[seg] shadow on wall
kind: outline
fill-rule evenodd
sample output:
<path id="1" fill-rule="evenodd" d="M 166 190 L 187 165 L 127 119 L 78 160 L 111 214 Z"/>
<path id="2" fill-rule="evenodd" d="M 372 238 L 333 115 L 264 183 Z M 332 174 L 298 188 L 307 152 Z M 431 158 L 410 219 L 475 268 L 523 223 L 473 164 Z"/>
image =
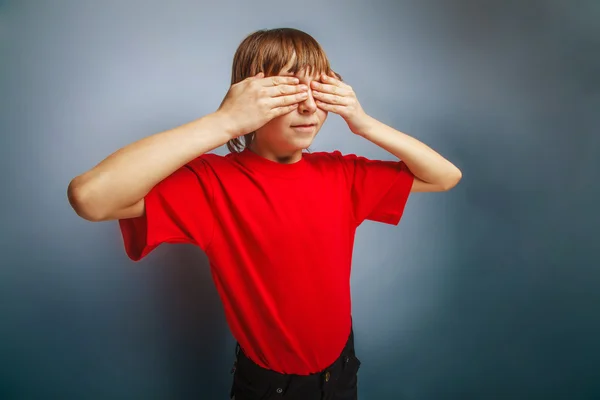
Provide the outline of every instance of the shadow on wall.
<path id="1" fill-rule="evenodd" d="M 175 398 L 219 398 L 230 389 L 229 374 L 233 361 L 235 343 L 227 327 L 221 302 L 212 279 L 208 259 L 202 251 L 191 245 L 167 245 L 155 250 L 157 257 L 148 256 L 151 261 L 139 267 L 155 269 L 153 277 L 153 291 L 158 317 L 163 322 L 160 328 L 165 331 L 165 342 L 164 351 L 168 366 L 169 395 Z M 223 354 L 232 354 L 229 358 Z"/>

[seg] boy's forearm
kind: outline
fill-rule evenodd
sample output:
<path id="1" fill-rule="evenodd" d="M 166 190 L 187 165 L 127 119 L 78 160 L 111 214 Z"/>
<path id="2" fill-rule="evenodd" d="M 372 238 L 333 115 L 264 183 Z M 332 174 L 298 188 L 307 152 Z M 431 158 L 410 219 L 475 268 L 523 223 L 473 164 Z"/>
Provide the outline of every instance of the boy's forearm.
<path id="1" fill-rule="evenodd" d="M 358 134 L 391 153 L 403 161 L 414 175 L 421 180 L 428 183 L 437 185 L 443 188 L 448 189 L 454 186 L 461 178 L 461 172 L 456 166 L 429 147 L 416 139 L 394 129 L 371 117 L 367 117 L 367 122 Z"/>
<path id="2" fill-rule="evenodd" d="M 229 132 L 226 119 L 214 113 L 169 130 L 146 137 L 116 151 L 90 170 L 74 178 L 69 184 L 68 195 L 72 205 L 80 215 L 85 214 L 95 219 L 101 219 L 106 215 L 140 201 L 154 186 L 191 160 L 228 142 L 233 137 Z"/>

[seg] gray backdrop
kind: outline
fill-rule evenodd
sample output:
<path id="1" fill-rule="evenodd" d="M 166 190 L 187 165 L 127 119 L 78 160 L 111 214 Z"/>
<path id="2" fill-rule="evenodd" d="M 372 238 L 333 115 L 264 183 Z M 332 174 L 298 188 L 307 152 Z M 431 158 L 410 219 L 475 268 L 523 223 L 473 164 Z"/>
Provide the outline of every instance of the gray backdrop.
<path id="1" fill-rule="evenodd" d="M 258 28 L 288 26 L 307 30 L 323 44 L 334 66 L 355 89 L 365 109 L 375 117 L 431 145 L 463 169 L 463 182 L 448 194 L 413 194 L 399 228 L 367 222 L 358 231 L 352 281 L 357 353 L 363 362 L 359 383 L 361 399 L 600 399 L 600 278 L 598 254 L 599 193 L 600 9 L 599 1 L 464 1 L 282 1 L 220 2 L 209 6 L 199 1 L 0 1 L 0 169 L 2 173 L 0 204 L 0 399 L 226 399 L 234 346 L 202 252 L 190 246 L 162 246 L 140 264 L 128 261 L 116 223 L 89 223 L 75 216 L 66 199 L 68 181 L 120 147 L 147 135 L 177 126 L 215 110 L 227 89 L 233 52 L 243 37 Z M 339 117 L 331 115 L 312 149 L 339 150 L 375 158 L 393 158 L 367 141 L 353 136 Z"/>

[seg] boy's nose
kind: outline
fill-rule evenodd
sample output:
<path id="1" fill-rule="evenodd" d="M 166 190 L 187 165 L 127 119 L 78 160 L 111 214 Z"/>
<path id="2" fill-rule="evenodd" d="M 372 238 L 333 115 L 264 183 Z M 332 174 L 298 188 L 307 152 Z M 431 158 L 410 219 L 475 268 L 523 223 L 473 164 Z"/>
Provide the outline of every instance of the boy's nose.
<path id="1" fill-rule="evenodd" d="M 314 98 L 312 94 L 312 90 L 309 88 L 308 92 L 308 96 L 305 101 L 299 103 L 298 111 L 303 114 L 310 114 L 314 113 L 317 109 L 317 107 Z"/>

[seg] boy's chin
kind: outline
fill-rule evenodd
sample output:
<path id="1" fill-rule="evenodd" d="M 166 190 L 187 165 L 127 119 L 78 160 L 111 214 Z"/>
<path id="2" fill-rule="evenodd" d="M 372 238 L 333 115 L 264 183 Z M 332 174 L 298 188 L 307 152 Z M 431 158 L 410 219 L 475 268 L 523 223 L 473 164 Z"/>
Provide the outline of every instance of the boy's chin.
<path id="1" fill-rule="evenodd" d="M 291 147 L 295 150 L 300 151 L 304 150 L 310 147 L 312 144 L 314 140 L 314 136 L 310 136 L 312 137 L 300 138 L 294 138 L 290 143 Z"/>

